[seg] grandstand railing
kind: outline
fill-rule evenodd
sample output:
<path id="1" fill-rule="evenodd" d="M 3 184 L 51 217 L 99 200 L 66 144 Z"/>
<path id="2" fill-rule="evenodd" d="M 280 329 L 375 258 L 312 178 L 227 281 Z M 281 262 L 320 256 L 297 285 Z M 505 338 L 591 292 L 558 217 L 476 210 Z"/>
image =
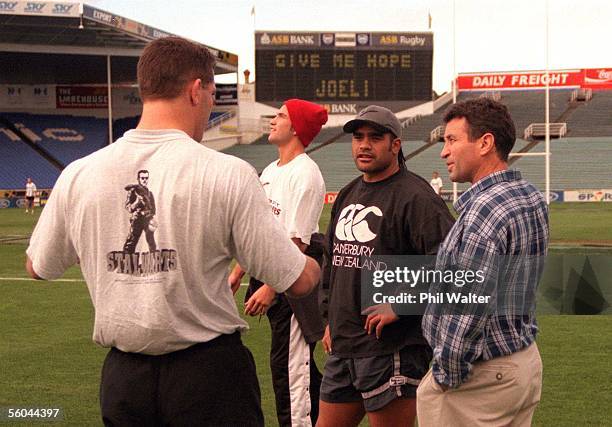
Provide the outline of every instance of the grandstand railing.
<path id="1" fill-rule="evenodd" d="M 444 127 L 441 125 L 439 125 L 430 132 L 430 136 L 429 140 L 431 143 L 436 142 L 440 142 L 444 140 Z"/>
<path id="2" fill-rule="evenodd" d="M 405 128 L 417 122 L 422 116 L 421 114 L 416 114 L 418 115 L 412 116 L 402 122 L 402 127 Z"/>
<path id="3" fill-rule="evenodd" d="M 577 89 L 573 91 L 572 92 L 570 102 L 587 102 L 591 100 L 592 98 L 592 89 Z"/>
<path id="4" fill-rule="evenodd" d="M 531 123 L 524 131 L 524 139 L 528 140 L 531 139 L 544 138 L 546 135 L 546 123 Z M 550 128 L 549 132 L 551 138 L 560 138 L 564 137 L 567 133 L 567 123 L 549 123 Z"/>
<path id="5" fill-rule="evenodd" d="M 481 98 L 488 98 L 495 101 L 500 101 L 501 99 L 501 95 L 500 91 L 487 91 L 478 96 Z"/>
<path id="6" fill-rule="evenodd" d="M 212 120 L 209 121 L 205 129 L 209 129 L 214 127 L 236 116 L 236 111 L 234 110 L 230 110 L 216 117 Z"/>

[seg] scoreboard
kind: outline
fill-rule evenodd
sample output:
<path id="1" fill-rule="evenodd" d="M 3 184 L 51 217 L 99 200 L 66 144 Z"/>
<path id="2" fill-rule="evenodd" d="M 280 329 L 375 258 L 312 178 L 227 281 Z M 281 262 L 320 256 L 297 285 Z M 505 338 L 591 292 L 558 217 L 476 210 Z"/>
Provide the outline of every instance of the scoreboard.
<path id="1" fill-rule="evenodd" d="M 291 98 L 299 98 L 321 103 L 375 103 L 384 104 L 390 101 L 431 101 L 432 92 L 433 33 L 332 33 L 302 32 L 298 33 L 276 32 L 256 32 L 256 77 L 255 86 L 257 102 L 277 104 Z"/>

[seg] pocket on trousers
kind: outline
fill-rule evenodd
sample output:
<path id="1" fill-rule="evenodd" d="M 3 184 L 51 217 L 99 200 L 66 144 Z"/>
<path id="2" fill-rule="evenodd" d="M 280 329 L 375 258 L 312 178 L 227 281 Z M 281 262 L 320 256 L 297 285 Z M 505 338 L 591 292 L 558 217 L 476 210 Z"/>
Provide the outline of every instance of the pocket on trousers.
<path id="1" fill-rule="evenodd" d="M 465 389 L 492 388 L 503 388 L 517 381 L 517 366 L 509 364 L 489 364 L 485 362 L 481 366 L 476 365 L 472 370 L 472 374 L 468 379 L 461 387 Z"/>

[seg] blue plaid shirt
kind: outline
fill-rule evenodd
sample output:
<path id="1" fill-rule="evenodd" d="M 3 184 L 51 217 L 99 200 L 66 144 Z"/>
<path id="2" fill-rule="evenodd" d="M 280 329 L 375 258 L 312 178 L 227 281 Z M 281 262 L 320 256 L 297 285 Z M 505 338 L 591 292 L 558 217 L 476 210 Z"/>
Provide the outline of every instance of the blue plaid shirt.
<path id="1" fill-rule="evenodd" d="M 548 208 L 543 196 L 536 188 L 521 178 L 520 171 L 506 170 L 493 173 L 477 182 L 457 200 L 454 206 L 459 217 L 439 249 L 436 262 L 436 270 L 459 269 L 484 270 L 502 279 L 505 287 L 506 311 L 495 310 L 478 313 L 462 308 L 442 315 L 429 304 L 422 322 L 424 336 L 433 349 L 434 358 L 432 369 L 434 377 L 438 383 L 456 388 L 465 381 L 475 361 L 486 360 L 514 353 L 530 345 L 535 339 L 537 328 L 535 317 L 535 293 L 543 268 L 543 263 L 522 263 L 518 266 L 501 268 L 499 258 L 519 259 L 533 256 L 543 261 L 547 251 L 549 234 L 548 217 Z M 533 310 L 518 313 L 512 305 L 521 300 L 533 300 Z M 475 289 L 476 293 L 484 294 L 484 289 Z"/>

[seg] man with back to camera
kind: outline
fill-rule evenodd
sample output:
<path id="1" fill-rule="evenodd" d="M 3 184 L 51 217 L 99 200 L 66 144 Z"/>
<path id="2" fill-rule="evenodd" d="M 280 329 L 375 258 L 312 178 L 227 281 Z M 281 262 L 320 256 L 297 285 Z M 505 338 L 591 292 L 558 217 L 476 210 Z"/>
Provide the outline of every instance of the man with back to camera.
<path id="1" fill-rule="evenodd" d="M 373 255 L 433 255 L 453 223 L 453 219 L 444 203 L 425 180 L 406 169 L 401 149 L 401 124 L 394 114 L 386 108 L 372 105 L 359 112 L 355 118 L 344 125 L 344 131 L 352 134 L 352 153 L 357 169 L 363 174 L 341 189 L 333 206 L 327 235 L 321 290 L 330 294 L 322 299 L 322 310 L 329 323 L 322 344 L 329 355 L 324 369 L 318 426 L 357 426 L 366 412 L 371 426 L 413 425 L 416 415 L 416 386 L 427 370 L 431 359 L 431 350 L 422 336 L 419 316 L 398 316 L 393 313 L 361 313 L 361 269 Z"/>
<path id="2" fill-rule="evenodd" d="M 214 57 L 205 47 L 177 37 L 165 37 L 147 44 L 139 60 L 137 75 L 144 110 L 137 128 L 129 131 L 115 143 L 69 165 L 60 176 L 31 239 L 26 267 L 32 278 L 55 279 L 79 259 L 95 310 L 93 341 L 104 347 L 111 347 L 102 369 L 100 393 L 101 414 L 105 425 L 151 425 L 155 424 L 253 426 L 263 426 L 259 386 L 251 353 L 241 342 L 240 333 L 248 328 L 238 314 L 232 292 L 227 283 L 229 263 L 235 257 L 246 270 L 269 283 L 276 291 L 298 296 L 308 294 L 318 282 L 319 268 L 315 261 L 302 254 L 271 215 L 265 194 L 252 167 L 239 159 L 210 150 L 200 144 L 214 101 Z M 141 169 L 150 172 L 149 190 L 156 196 L 157 250 L 144 252 L 141 244 L 132 254 L 122 249 L 129 225 L 125 204 L 125 187 Z M 90 191 L 91 182 L 97 182 L 98 192 Z"/>
<path id="3" fill-rule="evenodd" d="M 417 390 L 419 426 L 483 426 L 498 425 L 529 426 L 541 394 L 542 364 L 536 343 L 535 292 L 543 270 L 542 262 L 547 252 L 549 234 L 547 205 L 541 193 L 521 177 L 520 171 L 508 170 L 507 160 L 516 140 L 514 124 L 506 107 L 486 97 L 457 103 L 450 107 L 443 118 L 446 126 L 441 156 L 446 162 L 452 182 L 469 182 L 473 185 L 454 203 L 459 218 L 438 250 L 436 266 L 439 270 L 482 271 L 490 280 L 470 287 L 469 292 L 483 296 L 493 296 L 495 303 L 480 309 L 473 304 L 465 306 L 449 305 L 439 312 L 435 304 L 429 304 L 423 318 L 423 331 L 434 352 L 433 365 Z"/>
<path id="4" fill-rule="evenodd" d="M 251 278 L 244 312 L 250 315 L 268 315 L 272 332 L 272 340 L 270 354 L 270 364 L 276 403 L 277 419 L 280 426 L 305 426 L 317 424 L 321 376 L 313 356 L 316 342 L 323 337 L 324 327 L 318 308 L 317 292 L 297 300 L 278 294 L 269 286 Z M 305 153 L 305 149 L 317 135 L 327 120 L 327 111 L 319 105 L 298 99 L 290 99 L 284 103 L 272 121 L 269 142 L 277 146 L 279 158 L 268 165 L 261 174 L 260 179 L 271 205 L 273 214 L 282 225 L 288 235 L 303 253 L 311 247 L 311 236 L 318 231 L 318 222 L 323 207 L 325 184 L 317 164 Z M 237 286 L 244 273 L 238 264 L 230 276 L 231 285 Z"/>

